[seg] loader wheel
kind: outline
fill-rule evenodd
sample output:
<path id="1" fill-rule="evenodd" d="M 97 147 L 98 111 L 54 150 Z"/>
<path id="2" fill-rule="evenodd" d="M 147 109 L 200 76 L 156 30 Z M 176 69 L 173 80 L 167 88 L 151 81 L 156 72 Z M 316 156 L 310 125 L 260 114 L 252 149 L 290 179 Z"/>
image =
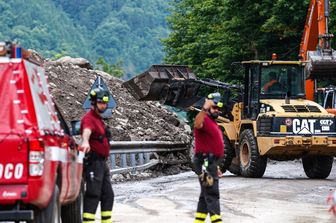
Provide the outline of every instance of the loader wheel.
<path id="1" fill-rule="evenodd" d="M 240 176 L 241 176 L 241 171 L 239 157 L 237 156 L 235 157 L 234 157 L 229 168 L 229 171 L 233 174 Z"/>
<path id="2" fill-rule="evenodd" d="M 334 158 L 332 157 L 334 156 L 303 156 L 302 159 L 303 167 L 307 177 L 314 179 L 324 179 L 328 177 L 331 171 Z"/>
<path id="3" fill-rule="evenodd" d="M 242 132 L 240 139 L 239 148 L 240 167 L 242 176 L 247 177 L 251 177 L 258 178 L 262 177 L 265 171 L 267 163 L 267 157 L 261 156 L 259 154 L 257 143 L 255 138 L 253 134 L 253 130 L 249 129 L 247 129 Z"/>
<path id="4" fill-rule="evenodd" d="M 229 141 L 228 137 L 225 135 L 223 135 L 224 147 L 224 155 L 222 160 L 219 165 L 222 172 L 223 173 L 227 172 L 225 171 L 228 170 L 232 162 L 232 160 L 234 156 L 234 150 Z"/>

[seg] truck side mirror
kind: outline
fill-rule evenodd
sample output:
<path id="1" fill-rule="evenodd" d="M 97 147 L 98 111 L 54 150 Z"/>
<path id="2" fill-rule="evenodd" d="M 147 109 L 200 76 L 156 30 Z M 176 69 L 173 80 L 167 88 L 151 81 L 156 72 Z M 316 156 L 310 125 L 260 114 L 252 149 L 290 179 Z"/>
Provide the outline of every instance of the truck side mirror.
<path id="1" fill-rule="evenodd" d="M 71 121 L 71 134 L 74 135 L 78 135 L 82 134 L 80 132 L 80 120 L 75 120 Z"/>

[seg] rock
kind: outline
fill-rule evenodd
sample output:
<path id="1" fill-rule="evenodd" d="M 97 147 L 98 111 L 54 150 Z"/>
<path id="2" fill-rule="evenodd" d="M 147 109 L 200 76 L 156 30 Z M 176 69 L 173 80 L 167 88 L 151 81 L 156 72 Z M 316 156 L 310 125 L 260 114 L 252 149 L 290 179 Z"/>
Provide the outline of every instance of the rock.
<path id="1" fill-rule="evenodd" d="M 34 50 L 30 49 L 28 49 L 28 51 L 29 57 L 27 59 L 31 61 L 33 61 L 38 64 L 44 64 L 46 61 L 46 59 L 42 57 L 39 53 Z"/>
<path id="2" fill-rule="evenodd" d="M 89 61 L 83 58 L 72 58 L 68 56 L 66 56 L 59 59 L 54 62 L 48 62 L 51 63 L 55 63 L 59 65 L 60 64 L 71 64 L 76 65 L 82 68 L 92 69 L 92 66 Z"/>
<path id="3" fill-rule="evenodd" d="M 188 125 L 184 125 L 184 128 L 187 133 L 191 134 L 192 132 L 191 127 Z"/>

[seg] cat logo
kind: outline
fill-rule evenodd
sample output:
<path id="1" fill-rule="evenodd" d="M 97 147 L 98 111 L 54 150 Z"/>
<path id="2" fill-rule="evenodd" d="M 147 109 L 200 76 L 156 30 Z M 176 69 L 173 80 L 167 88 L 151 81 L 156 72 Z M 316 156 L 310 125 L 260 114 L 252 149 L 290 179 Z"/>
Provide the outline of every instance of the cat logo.
<path id="1" fill-rule="evenodd" d="M 297 119 L 293 119 L 293 133 L 296 134 L 313 134 L 315 132 L 314 125 L 316 121 L 316 119 L 301 119 L 303 120 Z"/>

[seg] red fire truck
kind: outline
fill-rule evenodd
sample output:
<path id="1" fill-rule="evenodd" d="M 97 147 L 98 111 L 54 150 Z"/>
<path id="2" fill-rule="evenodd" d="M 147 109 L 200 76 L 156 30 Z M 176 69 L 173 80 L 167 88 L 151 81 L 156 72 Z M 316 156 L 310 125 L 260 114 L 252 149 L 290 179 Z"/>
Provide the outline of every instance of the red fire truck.
<path id="1" fill-rule="evenodd" d="M 81 211 L 83 196 L 83 189 L 82 174 L 84 154 L 76 143 L 60 113 L 55 105 L 49 92 L 47 78 L 42 67 L 37 62 L 32 60 L 28 52 L 12 43 L 6 42 L 0 42 L 0 174 L 0 221 L 20 221 L 44 223 L 57 222 L 61 222 L 77 223 L 81 222 Z"/>

